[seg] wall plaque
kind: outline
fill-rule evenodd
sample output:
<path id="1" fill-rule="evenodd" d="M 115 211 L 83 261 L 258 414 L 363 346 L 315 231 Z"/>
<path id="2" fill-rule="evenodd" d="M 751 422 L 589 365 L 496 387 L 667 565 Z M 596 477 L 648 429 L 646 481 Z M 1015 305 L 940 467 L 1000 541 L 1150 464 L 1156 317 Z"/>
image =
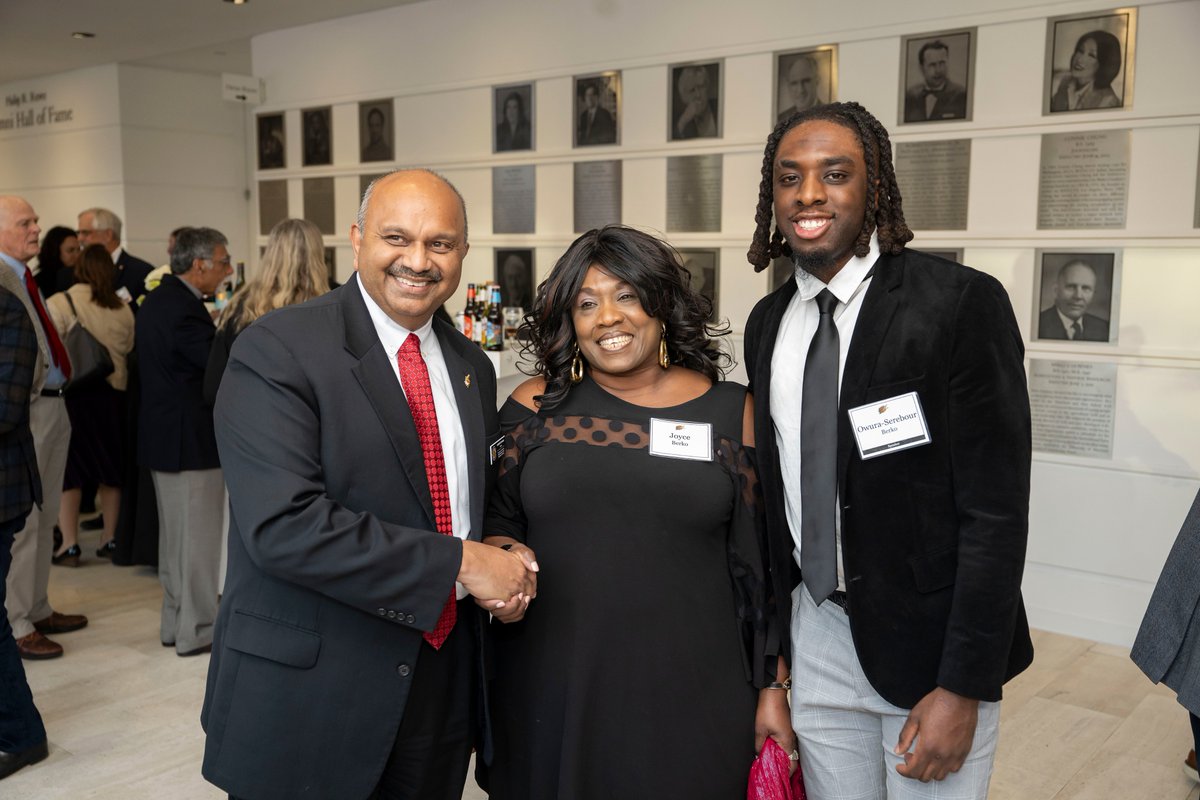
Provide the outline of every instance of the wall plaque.
<path id="1" fill-rule="evenodd" d="M 1109 130 L 1089 132 L 1042 134 L 1037 229 L 1102 229 L 1121 228 L 1125 227 L 1128 192 L 1131 137 L 1130 130 Z"/>

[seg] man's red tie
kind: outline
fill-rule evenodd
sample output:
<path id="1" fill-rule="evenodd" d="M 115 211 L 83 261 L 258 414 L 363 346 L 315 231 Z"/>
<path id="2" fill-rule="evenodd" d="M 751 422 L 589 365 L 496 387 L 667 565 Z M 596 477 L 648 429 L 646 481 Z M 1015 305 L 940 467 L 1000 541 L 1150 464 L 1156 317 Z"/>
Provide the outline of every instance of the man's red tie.
<path id="1" fill-rule="evenodd" d="M 32 303 L 38 315 L 48 343 L 54 363 L 68 380 L 70 378 L 71 370 L 70 361 L 66 350 L 53 324 L 49 318 L 41 299 L 38 287 L 31 269 L 25 268 L 25 284 Z"/>
<path id="2" fill-rule="evenodd" d="M 451 505 L 446 471 L 435 406 L 427 367 L 420 351 L 420 341 L 416 334 L 410 334 L 398 352 L 398 364 L 402 383 L 422 448 L 427 480 L 433 503 L 436 527 L 439 533 L 453 536 Z M 456 590 L 452 585 L 449 596 L 434 629 L 424 634 L 425 640 L 437 650 L 441 646 L 453 628 L 456 620 Z"/>

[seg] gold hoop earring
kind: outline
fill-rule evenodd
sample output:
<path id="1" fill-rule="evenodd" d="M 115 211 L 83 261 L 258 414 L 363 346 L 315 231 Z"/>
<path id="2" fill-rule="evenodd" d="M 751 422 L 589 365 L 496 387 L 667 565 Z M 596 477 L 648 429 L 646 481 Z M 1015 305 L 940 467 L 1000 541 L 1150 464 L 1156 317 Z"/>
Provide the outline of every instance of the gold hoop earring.
<path id="1" fill-rule="evenodd" d="M 662 332 L 660 340 L 660 345 L 659 360 L 660 366 L 664 369 L 668 369 L 670 365 L 670 361 L 666 338 L 666 327 L 665 323 L 662 323 Z"/>
<path id="2" fill-rule="evenodd" d="M 573 384 L 577 384 L 582 381 L 584 374 L 584 368 L 578 344 L 576 344 L 570 372 L 570 379 Z"/>

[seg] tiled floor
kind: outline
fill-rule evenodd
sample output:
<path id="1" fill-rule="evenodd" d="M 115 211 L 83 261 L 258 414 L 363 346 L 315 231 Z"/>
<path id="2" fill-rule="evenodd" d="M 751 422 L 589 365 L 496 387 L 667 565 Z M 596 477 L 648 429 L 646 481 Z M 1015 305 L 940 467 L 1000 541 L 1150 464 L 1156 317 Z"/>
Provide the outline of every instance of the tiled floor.
<path id="1" fill-rule="evenodd" d="M 91 557 L 79 569 L 52 568 L 51 599 L 58 611 L 89 614 L 91 624 L 84 630 L 55 637 L 67 650 L 62 659 L 24 664 L 50 736 L 50 758 L 1 782 L 0 795 L 5 800 L 116 798 L 123 800 L 221 798 L 225 795 L 203 781 L 198 771 L 204 741 L 198 720 L 208 657 L 180 658 L 158 642 L 158 607 L 161 595 L 155 573 L 145 568 L 117 568 Z M 1191 738 L 1186 715 L 1168 690 L 1151 685 L 1130 662 L 1126 650 L 1051 633 L 1035 632 L 1036 659 L 1032 667 L 1006 687 L 1000 744 L 990 797 L 994 800 L 1058 800 L 1094 798 L 1109 800 L 1200 800 L 1199 788 L 1184 777 L 1180 767 Z M 484 794 L 470 786 L 463 800 L 483 800 Z"/>

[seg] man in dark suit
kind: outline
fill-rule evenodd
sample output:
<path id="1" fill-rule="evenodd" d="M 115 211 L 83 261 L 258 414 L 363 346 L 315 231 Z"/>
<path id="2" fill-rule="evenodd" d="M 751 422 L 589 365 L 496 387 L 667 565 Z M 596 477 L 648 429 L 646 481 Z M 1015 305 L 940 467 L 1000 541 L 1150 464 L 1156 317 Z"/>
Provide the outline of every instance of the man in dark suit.
<path id="1" fill-rule="evenodd" d="M 187 228 L 179 234 L 171 259 L 171 271 L 147 297 L 135 321 L 141 398 L 138 420 L 138 462 L 151 471 L 157 499 L 160 526 L 158 571 L 164 589 L 159 638 L 164 646 L 173 646 L 181 657 L 209 651 L 217 608 L 224 498 L 224 485 L 214 436 L 212 411 L 203 398 L 203 380 L 216 328 L 203 302 L 232 272 L 225 235 L 210 228 Z"/>
<path id="2" fill-rule="evenodd" d="M 11 551 L 15 535 L 21 531 L 31 508 L 42 500 L 34 443 L 30 427 L 30 397 L 39 363 L 39 345 L 33 322 L 19 297 L 7 288 L 0 286 L 0 609 L 5 605 L 5 584 L 11 564 Z M 34 704 L 11 627 L 5 615 L 0 613 L 0 712 L 0 780 L 27 765 L 38 762 L 48 755 L 46 733 L 40 716 Z"/>
<path id="3" fill-rule="evenodd" d="M 966 119 L 967 93 L 965 87 L 950 80 L 948 76 L 949 46 L 940 40 L 934 40 L 926 43 L 920 48 L 918 58 L 923 80 L 907 89 L 905 96 L 905 108 L 904 119 L 906 123 L 913 122 Z"/>
<path id="4" fill-rule="evenodd" d="M 887 133 L 873 116 L 853 102 L 815 108 L 768 140 L 755 238 L 747 258 L 761 271 L 780 255 L 794 258 L 796 276 L 758 303 L 747 321 L 745 363 L 755 396 L 756 439 L 770 538 L 779 564 L 793 554 L 803 584 L 790 594 L 793 712 L 809 796 L 815 800 L 837 797 L 932 797 L 937 790 L 959 797 L 985 797 L 996 743 L 1001 685 L 1031 663 L 1032 651 L 1020 590 L 1026 543 L 1030 464 L 1030 423 L 1020 335 L 1003 287 L 986 274 L 903 247 L 913 237 L 903 219 Z M 793 579 L 774 576 L 781 609 L 786 609 Z M 941 790 L 923 783 L 946 781 Z"/>
<path id="5" fill-rule="evenodd" d="M 433 314 L 457 287 L 467 246 L 466 209 L 456 189 L 432 172 L 411 169 L 384 176 L 367 188 L 351 237 L 357 276 L 321 298 L 269 314 L 241 333 L 231 353 L 216 403 L 217 438 L 231 498 L 228 570 L 202 716 L 207 738 L 203 769 L 206 779 L 243 798 L 382 797 L 458 800 L 485 706 L 481 698 L 481 613 L 468 594 L 499 614 L 524 605 L 534 590 L 534 562 L 481 542 L 483 510 L 503 450 L 495 400 L 495 373 L 484 353 Z"/>
<path id="6" fill-rule="evenodd" d="M 583 109 L 578 118 L 576 146 L 612 144 L 616 143 L 616 127 L 612 114 L 600 105 L 599 87 L 595 79 L 584 81 L 582 99 Z"/>
<path id="7" fill-rule="evenodd" d="M 110 210 L 98 207 L 85 210 L 78 215 L 78 236 L 81 248 L 96 243 L 104 245 L 112 257 L 118 272 L 115 288 L 124 301 L 136 312 L 138 308 L 138 299 L 146 293 L 145 279 L 154 268 L 149 263 L 125 251 L 121 244 L 122 220 Z"/>
<path id="8" fill-rule="evenodd" d="M 1096 271 L 1083 260 L 1073 260 L 1063 266 L 1056 277 L 1054 305 L 1040 312 L 1037 335 L 1039 339 L 1067 340 L 1102 342 L 1109 342 L 1109 322 L 1087 312 L 1094 298 L 1097 280 Z"/>

